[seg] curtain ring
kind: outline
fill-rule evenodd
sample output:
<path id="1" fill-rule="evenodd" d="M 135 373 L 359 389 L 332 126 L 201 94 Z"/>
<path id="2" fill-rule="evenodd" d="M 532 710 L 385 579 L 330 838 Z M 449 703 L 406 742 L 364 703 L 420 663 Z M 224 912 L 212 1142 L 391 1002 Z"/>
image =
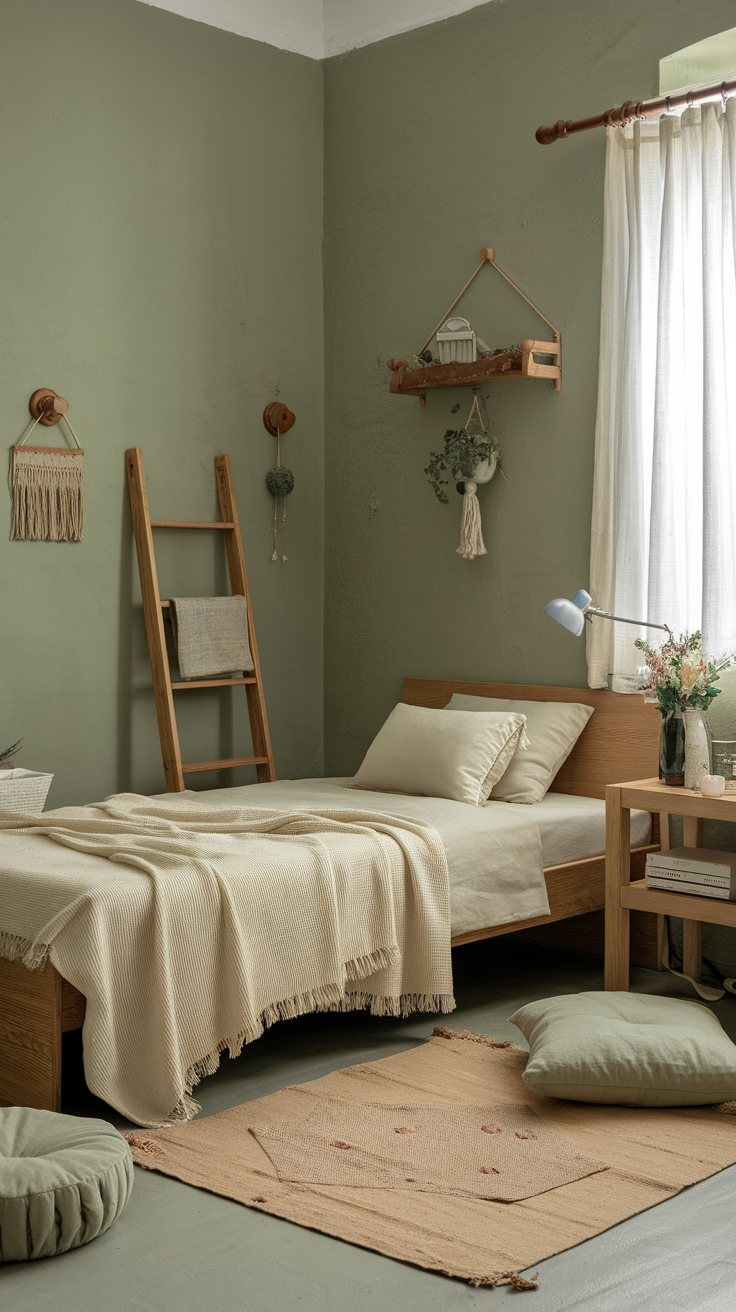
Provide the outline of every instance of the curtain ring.
<path id="1" fill-rule="evenodd" d="M 672 113 L 672 109 L 671 104 L 670 97 L 668 94 L 665 99 L 666 111 L 668 114 Z"/>
<path id="2" fill-rule="evenodd" d="M 687 100 L 688 108 L 693 108 L 693 95 L 692 91 L 688 91 L 687 96 Z"/>
<path id="3" fill-rule="evenodd" d="M 724 114 L 726 113 L 728 98 L 726 91 L 726 84 L 725 79 L 721 85 L 721 89 L 722 111 Z"/>

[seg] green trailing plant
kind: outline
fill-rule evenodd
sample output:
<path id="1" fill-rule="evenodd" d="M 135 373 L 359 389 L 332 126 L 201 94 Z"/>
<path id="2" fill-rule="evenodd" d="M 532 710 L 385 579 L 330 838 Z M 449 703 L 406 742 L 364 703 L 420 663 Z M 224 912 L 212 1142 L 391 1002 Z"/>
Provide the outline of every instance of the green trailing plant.
<path id="1" fill-rule="evenodd" d="M 449 504 L 449 499 L 444 489 L 451 482 L 450 477 L 441 477 L 446 473 L 452 476 L 452 481 L 470 480 L 476 467 L 485 460 L 490 461 L 494 456 L 498 456 L 499 444 L 492 434 L 476 432 L 469 433 L 465 427 L 456 430 L 448 429 L 444 436 L 444 448 L 442 452 L 430 452 L 430 462 L 424 471 L 439 501 L 444 504 Z"/>

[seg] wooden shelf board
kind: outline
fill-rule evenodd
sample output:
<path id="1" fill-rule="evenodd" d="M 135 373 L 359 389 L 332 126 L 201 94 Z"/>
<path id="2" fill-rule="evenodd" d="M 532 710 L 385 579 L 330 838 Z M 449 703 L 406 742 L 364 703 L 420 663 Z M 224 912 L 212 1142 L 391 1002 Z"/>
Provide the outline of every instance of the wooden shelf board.
<path id="1" fill-rule="evenodd" d="M 701 793 L 681 787 L 672 787 L 655 778 L 610 786 L 621 790 L 621 803 L 626 808 L 641 809 L 684 816 L 693 816 L 709 819 L 736 821 L 736 792 L 726 793 L 717 798 L 707 797 Z"/>
<path id="2" fill-rule="evenodd" d="M 545 342 L 529 339 L 523 342 L 520 349 L 464 364 L 454 363 L 410 370 L 406 360 L 391 360 L 388 367 L 392 369 L 390 389 L 392 393 L 423 397 L 426 391 L 441 388 L 483 385 L 489 382 L 530 378 L 555 382 L 558 391 L 561 379 L 560 346 L 555 342 Z M 540 364 L 533 359 L 535 354 L 556 358 L 557 364 Z"/>
<path id="3" fill-rule="evenodd" d="M 736 927 L 736 903 L 714 898 L 651 888 L 647 888 L 644 880 L 639 880 L 620 888 L 620 903 L 622 907 L 728 926 Z"/>

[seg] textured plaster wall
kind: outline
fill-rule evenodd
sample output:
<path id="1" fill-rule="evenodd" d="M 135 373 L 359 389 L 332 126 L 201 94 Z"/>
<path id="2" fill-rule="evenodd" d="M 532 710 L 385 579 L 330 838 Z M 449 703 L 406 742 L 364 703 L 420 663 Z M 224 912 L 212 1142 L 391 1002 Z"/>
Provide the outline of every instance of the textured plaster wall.
<path id="1" fill-rule="evenodd" d="M 85 540 L 83 544 L 9 542 L 10 497 L 0 494 L 0 745 L 25 737 L 18 764 L 55 773 L 49 805 L 84 802 L 124 788 L 147 792 L 164 788 L 127 498 L 123 450 L 139 444 L 143 450 L 153 517 L 212 518 L 216 511 L 213 456 L 227 450 L 232 458 L 278 771 L 282 777 L 322 773 L 323 452 L 322 447 L 322 73 L 320 64 L 126 0 L 4 0 L 0 22 L 0 95 L 2 99 L 0 250 L 3 312 L 0 324 L 0 390 L 5 448 L 18 439 L 28 421 L 27 400 L 36 386 L 49 385 L 71 401 L 71 419 L 85 447 Z M 242 691 L 180 693 L 183 759 L 210 759 L 249 750 Z M 221 541 L 208 534 L 159 533 L 162 595 L 198 595 L 226 590 Z M 270 563 L 272 505 L 263 480 L 276 451 L 260 420 L 264 404 L 280 396 L 297 412 L 297 425 L 283 446 L 297 486 L 289 512 L 289 565 Z M 197 788 L 231 782 L 229 774 L 196 776 Z"/>
<path id="2" fill-rule="evenodd" d="M 660 56 L 733 24 L 732 0 L 683 1 L 571 0 L 553 7 L 543 0 L 493 4 L 326 62 L 327 617 L 325 690 L 327 771 L 352 771 L 400 692 L 404 674 L 571 685 L 585 684 L 584 646 L 541 613 L 545 601 L 587 585 L 598 355 L 605 139 L 599 130 L 542 148 L 533 137 L 538 124 L 584 116 L 633 96 L 656 95 Z M 429 392 L 424 410 L 415 399 L 389 395 L 386 358 L 415 352 L 476 265 L 480 247 L 495 246 L 498 262 L 563 332 L 563 389 L 558 395 L 547 382 L 496 383 L 485 388 L 492 425 L 501 443 L 504 473 L 479 492 L 488 555 L 469 564 L 457 555 L 461 498 L 451 489 L 449 508 L 438 504 L 422 473 L 430 450 L 437 448 L 447 427 L 463 420 L 471 399 L 468 390 Z M 483 270 L 460 309 L 493 347 L 544 335 L 545 325 L 490 268 Z"/>

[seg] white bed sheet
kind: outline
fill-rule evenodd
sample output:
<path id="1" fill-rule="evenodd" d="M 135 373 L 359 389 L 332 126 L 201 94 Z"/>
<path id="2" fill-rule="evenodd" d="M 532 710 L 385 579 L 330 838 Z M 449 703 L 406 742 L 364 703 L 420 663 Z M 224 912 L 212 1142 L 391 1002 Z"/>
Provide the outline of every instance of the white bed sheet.
<path id="1" fill-rule="evenodd" d="M 522 840 L 527 821 L 534 820 L 541 839 L 541 854 L 544 867 L 603 854 L 605 847 L 605 802 L 561 794 L 547 794 L 541 802 L 530 805 L 490 802 L 479 808 L 448 800 L 352 789 L 349 778 L 290 780 L 198 792 L 198 800 L 215 804 L 238 801 L 245 805 L 290 808 L 355 807 L 380 814 L 397 814 L 432 824 L 442 838 L 449 864 L 452 935 L 547 914 L 549 909 L 537 862 L 530 861 L 527 878 L 523 859 L 530 846 Z M 648 812 L 631 811 L 631 846 L 647 842 L 651 818 Z M 513 822 L 517 815 L 522 827 L 517 831 Z M 192 796 L 190 792 L 177 795 L 183 800 Z"/>
<path id="2" fill-rule="evenodd" d="M 531 813 L 540 830 L 544 866 L 548 867 L 601 855 L 605 853 L 605 802 L 597 799 L 550 792 L 539 802 L 529 805 L 501 803 L 513 811 Z M 630 832 L 632 848 L 644 845 L 649 841 L 651 832 L 651 814 L 645 811 L 631 810 Z M 487 808 L 498 803 L 486 803 Z"/>

